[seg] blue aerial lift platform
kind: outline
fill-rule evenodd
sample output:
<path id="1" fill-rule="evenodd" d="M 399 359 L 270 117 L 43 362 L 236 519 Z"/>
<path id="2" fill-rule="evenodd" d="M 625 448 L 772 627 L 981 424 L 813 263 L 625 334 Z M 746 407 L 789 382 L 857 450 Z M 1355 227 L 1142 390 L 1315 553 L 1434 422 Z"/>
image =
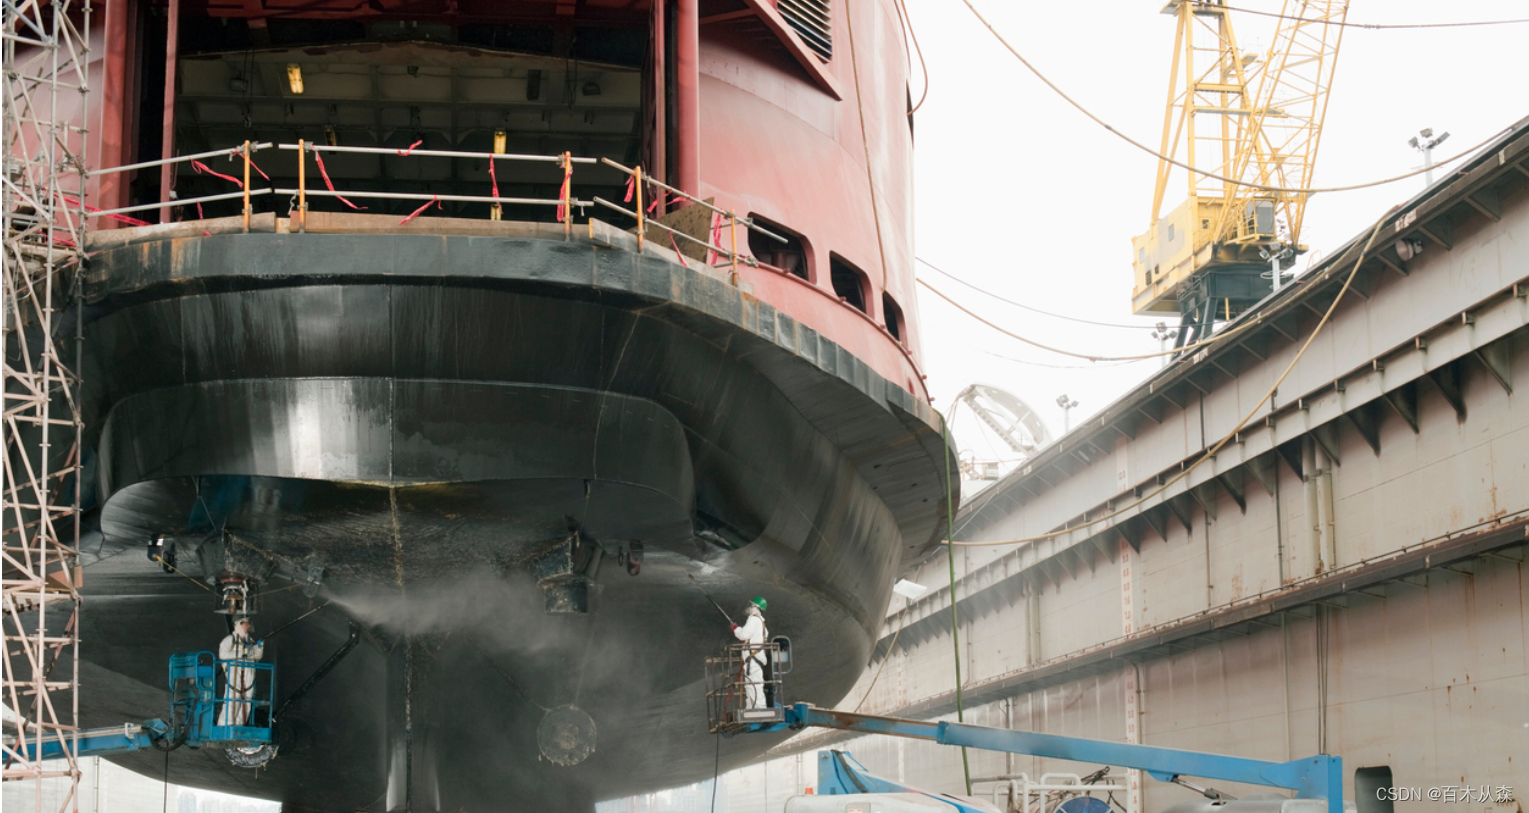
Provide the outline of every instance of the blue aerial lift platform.
<path id="1" fill-rule="evenodd" d="M 946 745 L 1060 759 L 1141 770 L 1157 780 L 1185 785 L 1215 800 L 1231 801 L 1224 794 L 1188 783 L 1189 777 L 1242 783 L 1294 791 L 1303 808 L 1319 807 L 1329 813 L 1344 813 L 1342 758 L 1328 755 L 1311 756 L 1282 763 L 1146 745 L 1038 733 L 949 722 L 930 722 L 817 708 L 805 703 L 785 705 L 773 700 L 780 697 L 784 675 L 790 671 L 791 655 L 788 640 L 780 639 L 762 646 L 730 645 L 721 657 L 708 660 L 710 731 L 724 735 L 798 730 L 810 727 L 913 738 Z M 820 793 L 927 793 L 871 775 L 851 760 L 820 761 Z M 742 664 L 747 658 L 765 656 L 774 669 L 766 670 L 762 691 L 769 700 L 764 707 L 751 707 L 747 701 L 749 681 Z M 952 797 L 928 794 L 963 811 L 971 810 Z"/>
<path id="2" fill-rule="evenodd" d="M 9 745 L 26 760 L 62 758 L 72 746 L 77 757 L 98 756 L 148 749 L 167 751 L 183 746 L 221 748 L 262 763 L 274 755 L 272 704 L 275 690 L 274 665 L 250 661 L 218 661 L 210 651 L 173 654 L 169 660 L 170 713 L 167 720 L 159 719 L 79 732 L 73 743 L 65 735 L 24 739 Z M 255 688 L 250 698 L 217 695 L 219 666 L 251 670 Z M 217 711 L 224 706 L 245 706 L 245 713 L 229 713 L 225 719 L 243 719 L 243 725 L 219 725 Z"/>

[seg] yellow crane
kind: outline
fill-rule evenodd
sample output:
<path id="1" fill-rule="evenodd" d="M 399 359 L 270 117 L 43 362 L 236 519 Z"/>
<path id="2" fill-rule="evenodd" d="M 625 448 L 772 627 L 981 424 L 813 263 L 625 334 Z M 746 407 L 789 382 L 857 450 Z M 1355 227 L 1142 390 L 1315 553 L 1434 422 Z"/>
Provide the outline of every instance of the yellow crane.
<path id="1" fill-rule="evenodd" d="M 1309 188 L 1348 5 L 1347 0 L 1284 0 L 1268 49 L 1261 55 L 1239 49 L 1225 0 L 1169 0 L 1162 13 L 1175 15 L 1177 28 L 1160 152 L 1209 174 L 1181 170 L 1187 176 L 1188 198 L 1164 217 L 1162 211 L 1174 164 L 1159 160 L 1149 230 L 1133 239 L 1133 313 L 1178 312 L 1184 321 L 1177 338 L 1180 345 L 1203 339 L 1217 318 L 1228 318 L 1265 297 L 1280 284 L 1279 275 L 1305 247 L 1298 243 L 1307 194 L 1282 190 Z"/>

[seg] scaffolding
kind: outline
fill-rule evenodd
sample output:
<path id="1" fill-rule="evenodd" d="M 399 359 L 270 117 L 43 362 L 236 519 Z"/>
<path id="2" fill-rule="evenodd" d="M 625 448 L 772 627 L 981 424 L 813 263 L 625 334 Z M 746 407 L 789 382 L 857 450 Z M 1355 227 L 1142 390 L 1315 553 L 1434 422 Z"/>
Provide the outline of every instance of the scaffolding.
<path id="1" fill-rule="evenodd" d="M 88 0 L 0 0 L 5 81 L 3 108 L 3 298 L 4 323 L 0 343 L 3 360 L 3 477 L 0 481 L 0 539 L 3 543 L 3 626 L 4 780 L 36 779 L 36 808 L 44 808 L 44 782 L 66 788 L 58 810 L 74 808 L 79 778 L 76 737 L 78 709 L 79 579 L 78 563 L 82 433 L 78 370 L 81 322 L 77 301 L 85 231 Z M 17 745 L 59 743 L 67 757 L 48 763 L 24 758 Z"/>

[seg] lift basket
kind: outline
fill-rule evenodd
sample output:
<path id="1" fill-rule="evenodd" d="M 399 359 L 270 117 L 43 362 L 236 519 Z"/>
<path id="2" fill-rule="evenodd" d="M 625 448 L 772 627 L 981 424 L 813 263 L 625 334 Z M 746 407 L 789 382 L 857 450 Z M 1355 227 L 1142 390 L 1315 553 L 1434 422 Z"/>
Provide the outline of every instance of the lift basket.
<path id="1" fill-rule="evenodd" d="M 791 670 L 791 647 L 789 639 L 782 636 L 762 645 L 736 643 L 725 646 L 720 656 L 706 658 L 708 716 L 710 733 L 731 734 L 759 724 L 779 723 L 784 721 L 783 675 Z M 761 668 L 762 680 L 751 681 L 747 667 L 751 657 Z M 757 687 L 756 696 L 762 698 L 763 705 L 750 704 L 750 687 Z"/>

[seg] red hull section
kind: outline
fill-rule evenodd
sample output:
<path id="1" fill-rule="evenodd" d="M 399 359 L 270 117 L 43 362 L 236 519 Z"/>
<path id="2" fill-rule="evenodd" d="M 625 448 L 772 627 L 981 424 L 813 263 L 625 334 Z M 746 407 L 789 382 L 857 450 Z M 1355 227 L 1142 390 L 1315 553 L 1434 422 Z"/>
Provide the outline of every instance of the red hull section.
<path id="1" fill-rule="evenodd" d="M 763 219 L 798 238 L 794 276 L 767 265 L 743 273 L 756 295 L 859 356 L 881 375 L 927 401 L 918 365 L 919 335 L 912 265 L 912 132 L 908 112 L 908 56 L 895 2 L 829 4 L 826 25 L 804 27 L 774 0 L 679 0 L 654 8 L 651 3 L 577 2 L 227 2 L 112 0 L 94 20 L 95 91 L 91 97 L 91 165 L 115 166 L 238 144 L 210 142 L 239 130 L 255 140 L 274 133 L 258 112 L 263 96 L 290 105 L 274 135 L 287 142 L 299 137 L 323 143 L 327 126 L 315 119 L 302 124 L 301 104 L 325 102 L 321 87 L 298 97 L 236 64 L 242 50 L 279 62 L 323 63 L 326 45 L 406 38 L 393 29 L 409 28 L 419 40 L 472 53 L 540 52 L 554 59 L 618 60 L 581 42 L 647 41 L 644 54 L 626 61 L 643 84 L 637 152 L 609 157 L 640 161 L 654 177 L 741 214 Z M 164 200 L 170 188 L 184 193 L 190 169 L 153 167 L 100 179 L 92 204 L 107 209 Z M 225 100 L 207 98 L 194 81 L 220 53 L 236 68 Z M 452 125 L 444 140 L 430 138 L 430 122 L 401 100 L 430 149 L 485 149 Z M 372 133 L 374 143 L 414 140 L 380 114 Z M 338 95 L 328 119 L 356 101 L 386 108 L 388 96 L 363 99 Z M 537 35 L 484 40 L 483 30 L 532 32 Z M 243 102 L 244 110 L 217 111 L 219 101 Z M 205 124 L 227 116 L 232 129 Z M 169 219 L 196 217 L 166 209 Z"/>

